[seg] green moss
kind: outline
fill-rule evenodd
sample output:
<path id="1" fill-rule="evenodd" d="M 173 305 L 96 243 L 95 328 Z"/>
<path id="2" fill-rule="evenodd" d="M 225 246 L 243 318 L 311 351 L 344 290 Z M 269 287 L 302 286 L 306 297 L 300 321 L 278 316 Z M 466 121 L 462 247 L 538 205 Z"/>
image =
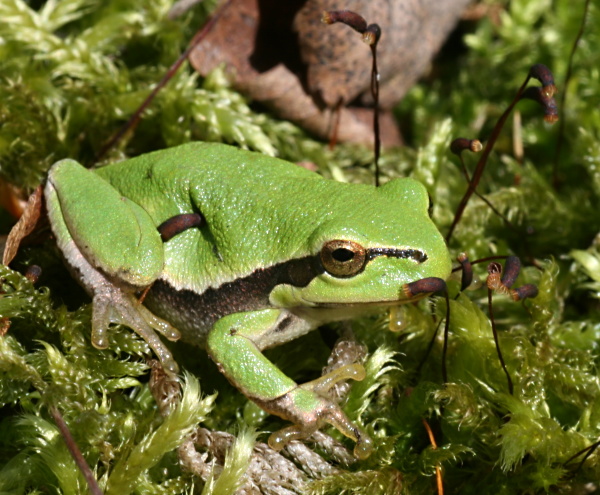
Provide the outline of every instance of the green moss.
<path id="1" fill-rule="evenodd" d="M 583 15 L 582 6 L 563 0 L 520 0 L 507 3 L 485 2 L 500 9 L 500 24 L 491 16 L 464 28 L 467 49 L 438 63 L 442 78 L 416 86 L 397 109 L 409 136 L 409 147 L 384 152 L 381 163 L 383 179 L 410 174 L 427 185 L 434 202 L 434 219 L 445 234 L 467 185 L 447 145 L 455 136 L 486 138 L 533 63 L 544 63 L 554 71 L 560 95 L 564 95 L 562 149 L 557 158 L 560 127 L 545 124 L 535 103 L 518 104 L 524 156 L 515 155 L 512 133 L 519 121 L 510 118 L 492 156 L 479 190 L 514 224 L 510 228 L 480 200 L 473 197 L 449 245 L 454 255 L 466 251 L 472 260 L 499 254 L 518 254 L 526 266 L 516 285 L 537 283 L 539 296 L 522 304 L 495 295 L 494 308 L 500 344 L 515 388 L 512 397 L 496 354 L 484 289 L 469 290 L 452 301 L 447 358 L 448 384 L 442 383 L 442 329 L 428 348 L 447 307 L 444 300 L 400 308 L 388 316 L 352 322 L 358 340 L 369 348 L 366 380 L 353 386 L 345 410 L 374 437 L 376 451 L 369 459 L 346 467 L 333 450 L 316 446 L 324 462 L 302 472 L 303 493 L 433 493 L 436 467 L 441 465 L 446 493 L 567 493 L 600 479 L 600 456 L 594 452 L 580 467 L 574 455 L 600 438 L 600 391 L 598 374 L 600 331 L 600 253 L 600 72 L 600 9 L 591 1 L 586 30 L 574 56 L 572 78 L 564 87 L 569 54 Z M 42 264 L 44 276 L 36 286 L 8 267 L 0 267 L 0 318 L 8 318 L 11 325 L 0 346 L 0 493 L 82 493 L 86 485 L 47 410 L 51 404 L 60 409 L 81 451 L 105 491 L 113 493 L 232 493 L 242 478 L 254 439 L 241 418 L 258 430 L 260 442 L 284 423 L 254 410 L 204 355 L 179 344 L 172 346 L 180 366 L 199 378 L 203 391 L 220 395 L 201 398 L 195 378 L 186 378 L 181 404 L 165 419 L 159 414 L 148 383 L 148 345 L 127 329 L 112 329 L 110 350 L 99 351 L 90 344 L 90 303 L 79 286 L 69 283 L 51 242 L 23 248 L 14 267 Z M 172 1 L 69 0 L 41 2 L 38 10 L 19 0 L 0 2 L 0 179 L 28 192 L 40 183 L 51 163 L 66 156 L 91 165 L 101 148 L 137 108 L 185 46 L 216 2 L 203 4 L 176 21 L 166 19 Z M 220 140 L 294 160 L 313 161 L 323 174 L 342 180 L 372 182 L 370 150 L 345 144 L 332 151 L 291 124 L 255 111 L 245 98 L 232 90 L 219 70 L 203 81 L 184 66 L 147 110 L 136 130 L 104 159 L 109 161 L 193 140 Z M 180 467 L 174 449 L 197 422 L 213 430 L 241 433 L 226 458 L 222 479 L 216 470 L 205 485 Z M 329 334 L 317 331 L 268 354 L 296 380 L 305 382 L 318 376 L 328 352 Z M 438 448 L 432 448 L 422 420 L 431 426 Z M 485 265 L 476 265 L 476 276 L 485 280 Z M 553 167 L 557 166 L 559 188 L 553 187 Z M 456 296 L 458 283 L 450 281 L 450 297 Z M 478 157 L 465 155 L 470 171 Z"/>

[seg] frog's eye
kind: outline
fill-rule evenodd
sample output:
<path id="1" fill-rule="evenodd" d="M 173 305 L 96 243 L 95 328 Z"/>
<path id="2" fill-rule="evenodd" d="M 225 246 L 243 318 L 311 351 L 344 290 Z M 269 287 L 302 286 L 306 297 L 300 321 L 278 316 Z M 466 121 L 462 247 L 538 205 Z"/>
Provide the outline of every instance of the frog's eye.
<path id="1" fill-rule="evenodd" d="M 344 240 L 333 240 L 325 243 L 321 250 L 320 258 L 323 266 L 327 272 L 336 277 L 344 278 L 353 276 L 361 272 L 366 264 L 367 260 L 367 252 L 365 248 L 356 242 Z"/>

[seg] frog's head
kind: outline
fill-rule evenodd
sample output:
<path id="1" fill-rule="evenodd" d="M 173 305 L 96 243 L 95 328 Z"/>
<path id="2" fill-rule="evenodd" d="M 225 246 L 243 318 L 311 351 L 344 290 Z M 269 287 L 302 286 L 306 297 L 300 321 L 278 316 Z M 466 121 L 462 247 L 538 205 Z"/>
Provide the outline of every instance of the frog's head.
<path id="1" fill-rule="evenodd" d="M 271 294 L 272 301 L 287 307 L 294 306 L 329 307 L 374 305 L 383 306 L 406 302 L 412 298 L 406 295 L 403 289 L 407 284 L 432 277 L 447 279 L 451 271 L 451 261 L 444 239 L 430 218 L 430 199 L 424 186 L 413 179 L 395 179 L 378 188 L 367 186 L 362 194 L 356 194 L 356 187 L 340 187 L 339 192 L 331 200 L 332 205 L 309 239 L 310 262 L 312 267 L 312 276 L 303 283 L 280 284 Z"/>

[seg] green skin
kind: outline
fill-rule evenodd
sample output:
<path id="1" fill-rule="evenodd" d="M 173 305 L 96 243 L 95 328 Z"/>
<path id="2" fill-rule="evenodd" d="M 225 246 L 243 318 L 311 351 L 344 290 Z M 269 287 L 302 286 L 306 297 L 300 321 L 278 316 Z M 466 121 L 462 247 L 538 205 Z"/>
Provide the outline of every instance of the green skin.
<path id="1" fill-rule="evenodd" d="M 270 436 L 270 446 L 279 449 L 292 439 L 305 438 L 328 422 L 356 442 L 355 455 L 366 458 L 373 448 L 370 439 L 348 420 L 338 405 L 327 397 L 328 390 L 341 380 L 364 378 L 364 370 L 360 364 L 347 365 L 311 383 L 298 385 L 264 357 L 262 350 L 295 339 L 322 324 L 412 300 L 402 292 L 406 284 L 429 277 L 448 278 L 452 266 L 445 242 L 428 215 L 429 197 L 423 185 L 411 179 L 395 179 L 381 187 L 333 182 L 291 163 L 220 144 L 191 143 L 90 171 L 72 160 L 62 160 L 51 167 L 45 191 L 49 218 L 59 246 L 73 272 L 93 298 L 92 341 L 100 349 L 108 346 L 107 329 L 113 323 L 128 325 L 147 341 L 166 369 L 176 372 L 177 364 L 154 330 L 171 340 L 179 338 L 204 347 L 230 382 L 264 409 L 291 421 L 294 425 Z M 352 241 L 368 254 L 358 270 L 339 274 L 322 258 L 326 243 L 333 241 Z M 183 213 L 201 213 L 204 224 L 183 230 L 163 243 L 157 227 L 167 220 Z M 150 287 L 143 306 L 137 302 L 137 294 Z"/>

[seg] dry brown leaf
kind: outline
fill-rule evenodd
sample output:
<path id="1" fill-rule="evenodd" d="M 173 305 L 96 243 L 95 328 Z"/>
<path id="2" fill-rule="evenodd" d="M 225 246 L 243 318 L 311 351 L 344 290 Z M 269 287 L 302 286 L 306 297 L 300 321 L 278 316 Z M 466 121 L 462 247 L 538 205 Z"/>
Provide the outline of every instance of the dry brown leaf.
<path id="1" fill-rule="evenodd" d="M 383 33 L 377 48 L 381 80 L 380 105 L 384 110 L 390 109 L 427 70 L 431 60 L 459 18 L 469 0 L 346 0 L 342 2 L 330 0 L 300 0 L 281 2 L 270 0 L 236 0 L 224 13 L 211 33 L 191 54 L 190 61 L 201 74 L 206 75 L 220 64 L 225 63 L 236 88 L 263 103 L 284 119 L 293 121 L 322 138 L 329 138 L 332 122 L 332 111 L 340 101 L 345 105 L 353 103 L 370 105 L 371 50 L 350 27 L 339 24 L 327 26 L 320 22 L 324 10 L 347 9 L 359 13 L 370 23 L 379 23 Z M 363 108 L 358 115 L 351 109 L 342 109 L 338 140 L 372 143 L 372 112 Z M 388 126 L 384 125 L 383 141 L 389 144 L 398 143 L 399 136 L 388 114 Z"/>
<path id="2" fill-rule="evenodd" d="M 42 186 L 40 184 L 29 198 L 23 214 L 10 232 L 7 239 L 3 255 L 2 263 L 8 266 L 16 255 L 22 239 L 32 233 L 37 223 L 41 213 L 43 192 Z"/>

